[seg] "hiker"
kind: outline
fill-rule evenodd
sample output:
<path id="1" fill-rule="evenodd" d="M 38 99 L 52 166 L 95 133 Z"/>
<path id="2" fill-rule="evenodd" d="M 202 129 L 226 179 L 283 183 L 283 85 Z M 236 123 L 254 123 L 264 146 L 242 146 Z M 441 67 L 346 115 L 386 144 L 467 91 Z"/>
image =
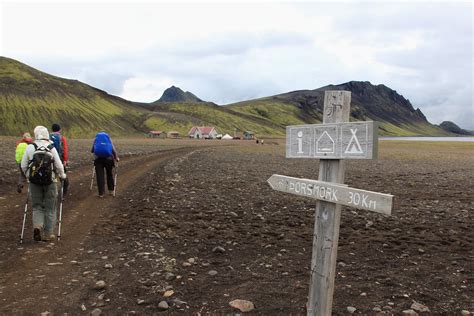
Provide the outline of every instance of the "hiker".
<path id="1" fill-rule="evenodd" d="M 61 135 L 61 128 L 59 124 L 55 123 L 52 126 L 52 132 L 50 135 L 50 139 L 53 143 L 53 144 L 57 151 L 62 163 L 64 167 L 64 172 L 67 173 L 68 163 L 68 145 L 67 140 L 65 136 Z M 67 177 L 63 182 L 63 198 L 67 195 L 69 184 L 69 180 Z M 59 190 L 61 188 L 58 188 L 58 192 Z"/>
<path id="2" fill-rule="evenodd" d="M 21 165 L 22 170 L 29 179 L 29 189 L 32 203 L 33 213 L 33 236 L 35 241 L 48 241 L 54 239 L 54 230 L 57 218 L 56 213 L 56 201 L 58 192 L 56 184 L 58 175 L 62 180 L 66 179 L 66 175 L 64 171 L 63 165 L 56 149 L 50 140 L 47 128 L 43 126 L 38 126 L 34 129 L 35 141 L 28 145 L 22 158 Z"/>
<path id="3" fill-rule="evenodd" d="M 16 148 L 15 153 L 16 162 L 19 168 L 20 173 L 19 175 L 17 189 L 17 193 L 21 193 L 24 186 L 24 181 L 25 183 L 26 178 L 21 168 L 21 164 L 22 158 L 28 145 L 32 143 L 33 141 L 30 134 L 27 132 L 23 134 L 22 138 L 18 143 Z"/>
<path id="4" fill-rule="evenodd" d="M 98 133 L 97 132 L 91 151 L 94 155 L 94 163 L 97 183 L 98 191 L 98 197 L 103 199 L 105 190 L 104 169 L 105 169 L 107 180 L 107 186 L 109 193 L 109 195 L 113 195 L 115 186 L 113 173 L 113 169 L 115 166 L 115 162 L 119 162 L 118 156 L 114 146 L 111 141 L 110 136 L 104 131 L 102 131 Z"/>

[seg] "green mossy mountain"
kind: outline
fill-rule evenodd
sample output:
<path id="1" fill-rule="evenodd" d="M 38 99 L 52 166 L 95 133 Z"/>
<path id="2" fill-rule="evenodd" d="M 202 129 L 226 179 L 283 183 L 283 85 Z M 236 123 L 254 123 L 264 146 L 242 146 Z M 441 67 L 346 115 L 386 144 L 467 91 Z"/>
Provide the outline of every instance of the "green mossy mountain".
<path id="1" fill-rule="evenodd" d="M 185 92 L 178 87 L 172 86 L 171 87 L 166 89 L 160 99 L 151 104 L 157 103 L 170 102 L 183 103 L 192 102 L 190 103 L 199 102 L 204 102 L 192 93 L 187 91 Z"/>
<path id="2" fill-rule="evenodd" d="M 128 101 L 78 81 L 60 78 L 37 70 L 10 58 L 0 57 L 0 135 L 20 135 L 26 131 L 32 131 L 37 124 L 50 127 L 52 123 L 59 123 L 69 137 L 91 137 L 100 129 L 104 129 L 114 135 L 134 135 L 141 134 L 150 130 L 177 131 L 184 135 L 195 125 L 204 125 L 215 126 L 220 133 L 228 133 L 232 135 L 235 130 L 244 131 L 249 130 L 254 132 L 259 136 L 284 136 L 286 125 L 321 123 L 322 117 L 324 90 L 346 90 L 352 92 L 351 113 L 351 120 L 376 120 L 380 122 L 380 134 L 394 136 L 453 136 L 458 130 L 439 127 L 429 123 L 419 109 L 414 109 L 410 102 L 393 90 L 383 85 L 373 85 L 368 82 L 359 82 L 353 81 L 338 85 L 332 85 L 313 90 L 303 90 L 222 106 L 203 101 L 190 92 L 185 92 L 174 86 L 166 90 L 158 101 L 146 104 Z"/>
<path id="3" fill-rule="evenodd" d="M 137 104 L 112 95 L 75 80 L 64 79 L 44 73 L 10 58 L 0 57 L 0 135 L 20 135 L 26 131 L 32 132 L 36 125 L 44 125 L 49 129 L 53 123 L 60 123 L 65 134 L 71 137 L 91 137 L 100 129 L 104 129 L 115 135 L 129 135 L 137 132 L 137 124 L 147 111 Z"/>

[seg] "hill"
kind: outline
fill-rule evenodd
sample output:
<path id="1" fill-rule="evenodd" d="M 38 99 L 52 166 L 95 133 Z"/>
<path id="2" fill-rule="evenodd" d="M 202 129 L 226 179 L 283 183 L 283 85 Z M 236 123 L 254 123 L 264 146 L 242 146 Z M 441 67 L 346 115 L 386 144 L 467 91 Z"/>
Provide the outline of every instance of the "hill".
<path id="1" fill-rule="evenodd" d="M 351 121 L 375 120 L 380 122 L 380 134 L 394 136 L 414 136 L 419 135 L 442 136 L 453 135 L 449 132 L 444 130 L 439 127 L 428 122 L 423 114 L 419 109 L 415 110 L 409 101 L 395 91 L 383 85 L 373 85 L 369 82 L 351 81 L 343 84 L 327 86 L 313 90 L 300 90 L 264 98 L 227 105 L 232 110 L 268 120 L 283 126 L 297 124 L 313 124 L 322 122 L 322 112 L 324 100 L 324 90 L 342 90 L 351 91 Z"/>
<path id="2" fill-rule="evenodd" d="M 380 122 L 380 134 L 395 136 L 452 136 L 460 131 L 452 126 L 437 126 L 429 123 L 419 109 L 415 110 L 409 101 L 395 91 L 383 85 L 373 85 L 368 82 L 353 81 L 338 85 L 331 85 L 313 90 L 300 90 L 263 98 L 222 106 L 203 101 L 190 92 L 186 92 L 175 86 L 166 89 L 159 101 L 147 104 L 133 102 L 117 97 L 78 81 L 60 78 L 40 71 L 12 59 L 0 57 L 0 135 L 20 135 L 25 131 L 32 131 L 35 126 L 40 124 L 48 127 L 55 122 L 60 123 L 68 136 L 75 137 L 91 137 L 100 129 L 105 129 L 113 135 L 132 135 L 152 130 L 177 131 L 185 135 L 193 125 L 211 125 L 217 127 L 220 132 L 233 134 L 235 130 L 256 132 L 257 136 L 284 136 L 286 125 L 321 123 L 324 90 L 346 90 L 352 92 L 351 113 L 351 120 L 376 120 Z"/>
<path id="3" fill-rule="evenodd" d="M 185 92 L 178 87 L 172 86 L 171 87 L 166 89 L 160 99 L 151 104 L 166 102 L 177 102 L 181 103 L 192 102 L 204 102 L 192 93 L 187 91 Z"/>
<path id="4" fill-rule="evenodd" d="M 36 125 L 43 125 L 49 128 L 54 121 L 61 124 L 67 136 L 78 137 L 92 136 L 100 129 L 105 129 L 109 132 L 116 135 L 126 135 L 137 133 L 136 124 L 148 111 L 137 104 L 109 94 L 104 91 L 92 87 L 76 80 L 69 80 L 47 74 L 12 59 L 0 56 L 0 135 L 20 135 L 26 131 L 32 132 Z"/>
<path id="5" fill-rule="evenodd" d="M 285 136 L 285 130 L 283 126 L 267 120 L 244 113 L 236 112 L 226 107 L 207 102 L 197 102 L 189 103 L 167 103 L 155 104 L 150 108 L 153 112 L 144 119 L 141 124 L 142 129 L 171 131 L 170 130 L 178 131 L 184 136 L 194 126 L 215 126 L 220 134 L 228 133 L 232 136 L 235 130 L 244 131 L 249 130 L 254 132 L 258 135 L 262 135 Z"/>
<path id="6" fill-rule="evenodd" d="M 439 126 L 439 127 L 448 132 L 457 134 L 462 135 L 474 135 L 474 131 L 472 131 L 464 130 L 454 123 L 450 121 L 443 121 Z"/>

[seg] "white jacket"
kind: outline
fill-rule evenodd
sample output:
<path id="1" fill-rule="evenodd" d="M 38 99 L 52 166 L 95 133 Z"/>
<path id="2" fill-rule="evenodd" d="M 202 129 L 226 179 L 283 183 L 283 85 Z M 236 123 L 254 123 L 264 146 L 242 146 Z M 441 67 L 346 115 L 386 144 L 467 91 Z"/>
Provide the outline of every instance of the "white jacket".
<path id="1" fill-rule="evenodd" d="M 33 143 L 39 147 L 44 146 L 46 147 L 52 143 L 49 138 L 49 133 L 46 127 L 42 126 L 37 126 L 34 130 L 35 137 L 35 141 Z M 64 171 L 64 168 L 56 148 L 53 147 L 50 151 L 53 156 L 54 164 L 53 176 L 53 180 L 55 180 L 57 174 L 60 178 L 65 179 L 66 175 Z M 35 148 L 33 144 L 29 144 L 26 149 L 21 162 L 21 167 L 27 178 L 29 176 L 29 172 L 28 168 L 29 162 L 33 159 L 33 155 L 35 151 Z"/>

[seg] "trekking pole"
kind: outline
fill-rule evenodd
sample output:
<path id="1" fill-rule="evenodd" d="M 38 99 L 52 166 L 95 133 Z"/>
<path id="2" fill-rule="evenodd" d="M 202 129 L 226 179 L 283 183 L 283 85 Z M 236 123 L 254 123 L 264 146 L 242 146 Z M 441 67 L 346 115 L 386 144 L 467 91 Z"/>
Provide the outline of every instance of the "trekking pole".
<path id="1" fill-rule="evenodd" d="M 26 220 L 27 214 L 28 203 L 29 195 L 29 184 L 28 187 L 26 198 L 26 202 L 24 210 L 24 214 L 22 228 L 20 238 L 20 244 L 24 243 L 23 242 L 24 232 Z"/>
<path id="2" fill-rule="evenodd" d="M 114 188 L 113 195 L 115 198 L 116 193 L 117 181 L 117 173 L 118 167 L 118 163 L 117 161 L 115 168 L 114 167 L 115 171 L 114 182 Z"/>
<path id="3" fill-rule="evenodd" d="M 60 200 L 59 218 L 58 227 L 58 231 L 57 240 L 59 241 L 61 237 L 61 228 L 62 218 L 63 200 L 63 194 L 64 184 L 64 180 L 61 180 Z"/>
<path id="4" fill-rule="evenodd" d="M 95 173 L 95 166 L 93 165 L 92 177 L 91 179 L 90 190 L 92 190 L 93 186 L 94 179 Z"/>

